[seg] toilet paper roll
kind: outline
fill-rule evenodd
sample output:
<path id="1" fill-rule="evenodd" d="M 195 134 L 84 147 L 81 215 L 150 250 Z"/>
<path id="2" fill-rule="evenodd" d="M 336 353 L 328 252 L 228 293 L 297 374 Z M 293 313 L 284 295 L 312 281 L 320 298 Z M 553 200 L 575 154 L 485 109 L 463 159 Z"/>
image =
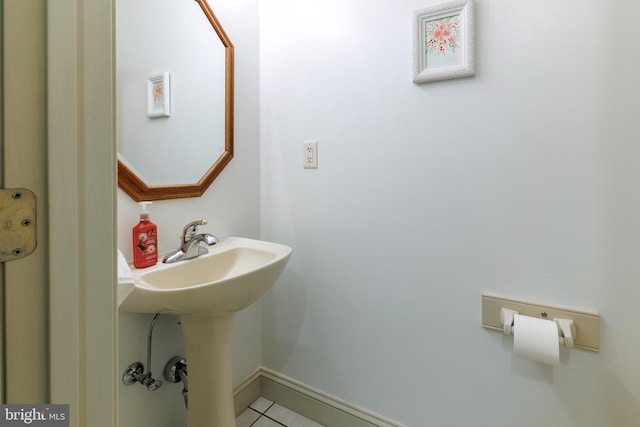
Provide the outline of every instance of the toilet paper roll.
<path id="1" fill-rule="evenodd" d="M 558 330 L 556 322 L 532 317 L 515 314 L 514 319 L 514 355 L 549 364 L 559 364 L 559 347 Z"/>

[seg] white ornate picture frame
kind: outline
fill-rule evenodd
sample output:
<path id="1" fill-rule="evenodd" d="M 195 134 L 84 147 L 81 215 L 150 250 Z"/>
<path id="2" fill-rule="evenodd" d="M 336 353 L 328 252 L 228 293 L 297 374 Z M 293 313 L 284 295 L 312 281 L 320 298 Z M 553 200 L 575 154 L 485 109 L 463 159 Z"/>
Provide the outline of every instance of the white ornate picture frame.
<path id="1" fill-rule="evenodd" d="M 165 72 L 151 76 L 147 80 L 147 117 L 152 118 L 165 117 L 169 117 L 171 113 L 171 104 L 170 100 L 171 96 L 170 75 L 169 72 Z"/>
<path id="2" fill-rule="evenodd" d="M 421 83 L 475 76 L 475 19 L 474 0 L 465 0 L 440 4 L 414 11 L 413 15 L 414 83 Z"/>

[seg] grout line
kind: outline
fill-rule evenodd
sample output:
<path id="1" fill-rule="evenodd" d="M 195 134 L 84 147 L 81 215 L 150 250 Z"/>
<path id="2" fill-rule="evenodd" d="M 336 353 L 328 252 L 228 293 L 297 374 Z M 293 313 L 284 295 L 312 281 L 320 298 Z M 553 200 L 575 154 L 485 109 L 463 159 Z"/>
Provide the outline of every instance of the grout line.
<path id="1" fill-rule="evenodd" d="M 285 427 L 289 427 L 287 426 L 281 422 L 271 417 L 266 414 L 270 408 L 271 409 L 276 403 L 275 400 L 265 411 L 263 415 L 265 417 L 275 422 L 280 425 L 284 426 Z"/>
<path id="2" fill-rule="evenodd" d="M 259 415 L 257 419 L 249 425 L 249 427 L 253 426 L 262 416 L 262 414 L 258 411 L 250 407 L 248 409 L 252 410 L 252 411 L 257 413 Z"/>
<path id="3" fill-rule="evenodd" d="M 282 426 L 286 427 L 288 427 L 277 420 L 265 414 L 266 415 L 262 415 L 265 417 L 269 419 Z"/>
<path id="4" fill-rule="evenodd" d="M 277 420 L 270 417 L 266 415 L 262 414 L 252 423 L 251 423 L 250 427 L 254 425 L 263 417 L 267 418 L 279 425 L 284 427 L 288 427 Z M 260 412 L 253 410 L 258 413 Z"/>
<path id="5" fill-rule="evenodd" d="M 275 402 L 273 402 L 263 411 L 265 412 L 261 412 L 253 408 L 250 407 L 248 408 L 255 412 L 260 415 L 259 416 L 253 423 L 251 423 L 249 427 L 250 427 L 257 423 L 260 418 L 265 417 L 278 424 L 284 427 L 288 427 L 277 420 L 270 417 L 266 415 L 266 413 L 271 407 L 275 405 Z"/>
<path id="6" fill-rule="evenodd" d="M 261 411 L 257 409 L 253 408 L 250 405 L 249 409 L 251 409 L 256 412 L 262 415 L 264 415 L 275 403 L 276 402 L 272 402 L 264 411 Z"/>

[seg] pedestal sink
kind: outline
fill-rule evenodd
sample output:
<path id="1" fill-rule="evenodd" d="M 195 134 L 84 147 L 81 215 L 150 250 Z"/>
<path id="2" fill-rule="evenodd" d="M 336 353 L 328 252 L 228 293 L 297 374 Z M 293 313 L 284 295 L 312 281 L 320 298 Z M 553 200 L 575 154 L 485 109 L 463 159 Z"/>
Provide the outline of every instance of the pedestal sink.
<path id="1" fill-rule="evenodd" d="M 129 294 L 120 298 L 119 311 L 141 313 L 163 313 L 180 315 L 189 375 L 189 407 L 187 413 L 187 427 L 235 427 L 235 415 L 233 399 L 231 368 L 231 339 L 233 320 L 235 313 L 253 303 L 265 293 L 279 277 L 291 254 L 291 248 L 285 245 L 237 237 L 228 237 L 213 246 L 208 246 L 209 253 L 190 260 L 167 264 L 160 263 L 153 267 L 141 270 L 132 269 L 137 284 Z"/>

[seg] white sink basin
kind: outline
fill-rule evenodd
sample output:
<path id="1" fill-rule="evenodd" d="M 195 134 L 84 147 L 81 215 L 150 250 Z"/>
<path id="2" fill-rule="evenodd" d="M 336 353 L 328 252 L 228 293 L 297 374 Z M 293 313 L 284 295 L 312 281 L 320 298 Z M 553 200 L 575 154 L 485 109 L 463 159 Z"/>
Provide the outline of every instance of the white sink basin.
<path id="1" fill-rule="evenodd" d="M 275 282 L 284 268 L 291 254 L 291 248 L 285 245 L 237 237 L 229 237 L 208 248 L 210 252 L 193 259 L 167 264 L 160 263 L 147 269 L 131 269 L 136 281 L 134 288 L 126 295 L 119 295 L 119 311 L 139 313 L 163 313 L 180 315 L 186 357 L 189 373 L 189 407 L 187 413 L 187 427 L 215 426 L 220 427 L 235 427 L 235 417 L 233 395 L 231 346 L 232 338 L 232 326 L 235 313 L 260 298 Z"/>
<path id="2" fill-rule="evenodd" d="M 132 269 L 136 282 L 135 287 L 124 299 L 119 308 L 119 311 L 141 313 L 160 313 L 201 316 L 218 316 L 239 311 L 257 300 L 270 288 L 280 275 L 291 254 L 291 248 L 285 245 L 238 237 L 229 237 L 212 246 L 208 246 L 209 253 L 190 260 L 166 264 L 161 263 L 145 269 Z"/>

